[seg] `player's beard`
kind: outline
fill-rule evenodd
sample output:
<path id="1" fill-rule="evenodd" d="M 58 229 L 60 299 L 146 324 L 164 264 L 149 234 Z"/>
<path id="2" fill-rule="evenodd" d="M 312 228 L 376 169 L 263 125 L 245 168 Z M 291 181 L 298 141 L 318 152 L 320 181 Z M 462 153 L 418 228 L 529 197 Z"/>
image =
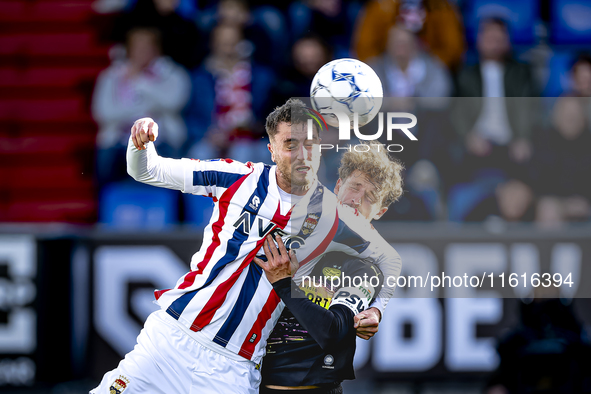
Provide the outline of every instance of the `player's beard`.
<path id="1" fill-rule="evenodd" d="M 277 167 L 281 177 L 294 188 L 299 189 L 305 189 L 310 186 L 315 181 L 318 168 L 311 163 L 297 162 L 299 163 L 291 163 L 287 160 L 277 162 Z M 306 174 L 297 173 L 297 167 L 307 166 L 309 169 Z"/>

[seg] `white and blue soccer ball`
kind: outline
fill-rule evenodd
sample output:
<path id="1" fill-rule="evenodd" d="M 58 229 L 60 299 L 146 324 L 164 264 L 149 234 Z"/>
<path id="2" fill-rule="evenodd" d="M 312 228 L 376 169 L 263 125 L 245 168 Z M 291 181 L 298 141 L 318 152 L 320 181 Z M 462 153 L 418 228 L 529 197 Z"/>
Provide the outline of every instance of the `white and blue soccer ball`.
<path id="1" fill-rule="evenodd" d="M 322 114 L 328 124 L 338 128 L 338 119 L 333 113 L 337 111 L 348 115 L 353 128 L 354 114 L 358 113 L 358 126 L 361 127 L 370 122 L 378 113 L 382 105 L 383 93 L 381 81 L 373 69 L 366 64 L 356 59 L 345 58 L 331 61 L 320 68 L 313 79 L 310 92 L 311 102 L 314 109 Z"/>

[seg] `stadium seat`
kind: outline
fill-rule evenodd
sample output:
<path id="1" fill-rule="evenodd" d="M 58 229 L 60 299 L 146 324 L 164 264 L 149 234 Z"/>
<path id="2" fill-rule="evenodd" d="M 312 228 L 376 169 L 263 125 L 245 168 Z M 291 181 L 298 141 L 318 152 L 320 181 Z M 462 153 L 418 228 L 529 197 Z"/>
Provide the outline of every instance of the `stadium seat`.
<path id="1" fill-rule="evenodd" d="M 213 210 L 214 204 L 211 198 L 189 194 L 183 195 L 184 207 L 184 223 L 192 227 L 203 228 L 209 223 Z"/>
<path id="2" fill-rule="evenodd" d="M 98 46 L 96 35 L 91 31 L 87 32 L 67 33 L 28 33 L 6 34 L 0 35 L 0 55 L 10 55 L 22 53 L 32 55 L 71 56 L 106 56 L 109 48 L 105 46 Z"/>
<path id="3" fill-rule="evenodd" d="M 82 81 L 87 80 L 94 81 L 97 75 L 102 69 L 102 67 L 88 66 L 90 67 L 69 67 L 37 68 L 21 69 L 14 67 L 4 67 L 0 68 L 0 88 L 9 87 L 16 87 L 20 88 L 27 87 L 75 87 Z"/>
<path id="4" fill-rule="evenodd" d="M 8 1 L 0 1 L 0 21 L 13 23 L 32 22 L 43 22 L 47 21 L 58 22 L 75 22 L 82 21 L 89 17 L 92 13 L 92 2 L 83 0 L 53 1 L 41 1 L 37 2 L 29 1 L 18 1 L 10 0 Z"/>
<path id="5" fill-rule="evenodd" d="M 547 82 L 543 92 L 543 97 L 557 97 L 570 89 L 570 69 L 574 59 L 573 54 L 569 52 L 561 53 L 554 53 L 549 60 L 548 65 L 549 73 Z"/>
<path id="6" fill-rule="evenodd" d="M 591 40 L 591 2 L 588 0 L 552 0 L 551 13 L 550 37 L 552 42 L 556 44 L 584 44 L 588 45 Z"/>
<path id="7" fill-rule="evenodd" d="M 90 116 L 86 103 L 83 98 L 70 98 L 72 99 L 38 100 L 16 99 L 0 99 L 0 120 L 9 120 L 46 121 L 67 120 L 76 121 L 88 120 Z"/>
<path id="8" fill-rule="evenodd" d="M 472 43 L 476 41 L 476 37 L 479 23 L 483 18 L 492 17 L 498 17 L 504 20 L 509 24 L 511 39 L 514 44 L 519 44 L 524 45 L 533 44 L 535 40 L 535 27 L 539 19 L 539 5 L 537 0 L 471 0 L 465 3 L 464 18 L 467 40 Z"/>
<path id="9" fill-rule="evenodd" d="M 98 17 L 92 8 L 93 1 L 83 0 L 0 0 L 0 64 L 0 172 L 5 173 L 0 202 L 0 221 L 21 221 L 44 222 L 63 221 L 79 223 L 95 223 L 97 218 L 97 203 L 92 170 L 95 145 L 96 125 L 91 119 L 89 107 L 92 84 L 98 73 L 109 64 L 108 44 L 100 40 L 101 33 L 93 22 Z"/>
<path id="10" fill-rule="evenodd" d="M 61 197 L 55 200 L 47 200 L 44 198 L 29 201 L 15 200 L 8 205 L 6 213 L 6 221 L 13 222 L 78 222 L 85 221 L 89 222 L 95 220 L 96 203 L 93 198 L 82 199 Z"/>
<path id="11" fill-rule="evenodd" d="M 102 189 L 99 205 L 99 222 L 108 228 L 126 230 L 163 230 L 177 223 L 178 211 L 178 192 L 172 190 L 131 182 L 122 182 L 109 185 Z"/>

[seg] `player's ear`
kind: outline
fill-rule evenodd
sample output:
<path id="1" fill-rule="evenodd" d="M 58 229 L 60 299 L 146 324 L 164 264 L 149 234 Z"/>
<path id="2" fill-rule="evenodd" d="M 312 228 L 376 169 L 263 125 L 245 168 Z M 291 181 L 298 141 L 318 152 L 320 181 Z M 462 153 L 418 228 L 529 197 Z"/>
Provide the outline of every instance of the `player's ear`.
<path id="1" fill-rule="evenodd" d="M 379 220 L 385 213 L 388 209 L 387 207 L 383 207 L 385 208 L 381 208 L 375 216 L 374 214 L 373 220 Z"/>
<path id="2" fill-rule="evenodd" d="M 271 160 L 276 163 L 275 159 L 274 154 L 273 148 L 271 143 L 270 141 L 267 145 L 267 147 L 269 151 L 271 154 Z"/>
<path id="3" fill-rule="evenodd" d="M 342 181 L 340 177 L 337 181 L 334 191 L 334 194 L 338 196 L 339 191 L 341 186 L 343 182 Z"/>

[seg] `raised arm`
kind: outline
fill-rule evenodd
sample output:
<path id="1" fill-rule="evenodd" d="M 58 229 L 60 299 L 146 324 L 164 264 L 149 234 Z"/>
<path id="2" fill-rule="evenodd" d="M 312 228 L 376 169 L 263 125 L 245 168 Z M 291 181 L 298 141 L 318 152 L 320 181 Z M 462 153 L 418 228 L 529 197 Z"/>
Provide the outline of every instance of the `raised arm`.
<path id="1" fill-rule="evenodd" d="M 158 125 L 150 118 L 143 118 L 136 121 L 132 127 L 131 134 L 127 150 L 127 171 L 130 176 L 137 181 L 155 186 L 163 187 L 177 190 L 184 191 L 185 175 L 186 165 L 182 160 L 178 160 L 160 157 L 157 153 L 153 142 L 158 138 Z"/>
<path id="2" fill-rule="evenodd" d="M 137 181 L 151 185 L 173 189 L 188 193 L 208 196 L 216 199 L 236 181 L 253 171 L 255 165 L 249 162 L 245 164 L 228 159 L 203 161 L 187 159 L 173 159 L 160 157 L 157 153 L 153 143 L 158 137 L 158 125 L 150 118 L 143 118 L 136 121 L 133 125 L 127 151 L 127 172 Z"/>

